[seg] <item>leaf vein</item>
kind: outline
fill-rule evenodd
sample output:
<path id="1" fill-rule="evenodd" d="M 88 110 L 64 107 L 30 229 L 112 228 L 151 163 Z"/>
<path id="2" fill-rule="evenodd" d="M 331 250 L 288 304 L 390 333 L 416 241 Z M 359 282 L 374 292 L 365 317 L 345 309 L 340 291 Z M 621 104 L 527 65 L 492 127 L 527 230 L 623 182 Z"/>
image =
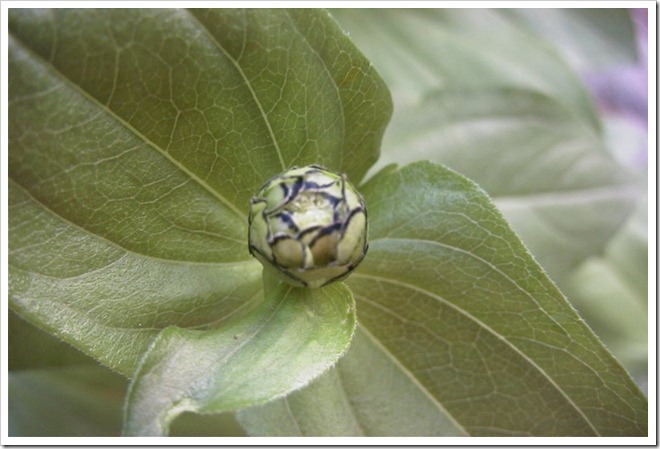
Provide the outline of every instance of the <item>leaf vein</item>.
<path id="1" fill-rule="evenodd" d="M 251 262 L 252 258 L 242 260 L 222 262 L 213 262 L 184 260 L 168 259 L 134 251 L 102 235 L 93 232 L 68 219 L 42 203 L 37 199 L 24 187 L 16 180 L 10 177 L 9 179 L 10 183 L 14 184 L 13 188 L 19 188 L 34 202 L 43 206 L 44 211 L 61 221 L 72 227 L 73 227 L 94 238 L 98 238 L 110 246 L 127 254 L 131 254 L 137 257 L 160 262 L 181 265 L 198 265 L 202 266 L 217 265 L 230 265 Z"/>
<path id="2" fill-rule="evenodd" d="M 593 431 L 595 435 L 599 436 L 599 433 L 593 424 L 578 405 L 573 400 L 555 381 L 546 371 L 503 335 L 498 332 L 472 314 L 442 297 L 432 292 L 409 283 L 376 275 L 371 275 L 363 273 L 355 273 L 354 276 L 394 285 L 414 291 L 431 298 L 454 310 L 476 324 L 507 345 L 524 360 L 545 377 L 548 381 L 580 415 Z M 373 300 L 368 302 L 373 304 Z"/>
<path id="3" fill-rule="evenodd" d="M 372 334 L 365 325 L 361 321 L 360 328 L 365 334 L 411 381 L 438 409 L 443 414 L 448 417 L 456 427 L 462 431 L 465 435 L 469 435 L 465 428 L 454 418 L 452 414 L 448 412 L 442 404 L 421 382 L 401 361 Z M 354 294 L 355 296 L 372 303 L 364 297 Z"/>
<path id="4" fill-rule="evenodd" d="M 282 170 L 286 170 L 288 168 L 286 164 L 278 141 L 276 137 L 267 114 L 259 98 L 246 74 L 243 70 L 238 60 L 233 57 L 221 44 L 209 29 L 196 16 L 192 11 L 186 10 L 190 17 L 194 18 L 195 22 L 204 30 L 209 38 L 225 56 L 231 63 L 244 81 L 245 85 L 249 91 L 260 113 L 277 153 Z M 245 46 L 245 40 L 244 38 L 243 49 Z"/>
<path id="5" fill-rule="evenodd" d="M 50 72 L 101 110 L 105 112 L 148 146 L 155 150 L 173 165 L 199 184 L 203 188 L 218 200 L 242 220 L 246 220 L 246 214 L 239 209 L 219 192 L 211 187 L 208 183 L 198 176 L 179 161 L 172 157 L 168 152 L 161 148 L 154 142 L 148 138 L 126 120 L 113 111 L 113 110 L 73 81 L 67 75 L 54 65 L 44 59 L 24 43 L 14 37 L 13 40 L 18 43 L 24 51 L 28 52 L 33 59 L 38 61 L 44 66 L 50 68 Z"/>
<path id="6" fill-rule="evenodd" d="M 364 429 L 355 413 L 354 407 L 349 398 L 343 385 L 344 383 L 342 373 L 340 369 L 336 368 L 335 371 L 338 383 L 340 384 L 338 389 L 341 393 L 341 400 L 345 407 L 345 408 L 362 436 L 366 436 L 367 434 Z"/>
<path id="7" fill-rule="evenodd" d="M 526 296 L 560 329 L 567 335 L 570 333 L 548 313 L 531 293 L 521 286 L 513 279 L 501 270 L 495 265 L 489 261 L 468 250 L 434 240 L 384 237 L 372 241 L 371 244 L 379 241 L 383 242 L 390 241 L 394 242 L 398 241 L 405 242 L 418 242 L 427 245 L 440 246 L 444 248 L 464 254 L 482 263 L 502 277 L 514 287 Z"/>

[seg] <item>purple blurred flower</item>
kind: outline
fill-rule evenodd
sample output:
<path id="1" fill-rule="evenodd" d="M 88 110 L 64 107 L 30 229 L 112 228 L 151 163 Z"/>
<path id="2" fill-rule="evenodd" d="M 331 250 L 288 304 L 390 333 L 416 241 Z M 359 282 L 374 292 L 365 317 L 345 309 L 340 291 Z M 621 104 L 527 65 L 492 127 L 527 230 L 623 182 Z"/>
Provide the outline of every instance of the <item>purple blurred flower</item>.
<path id="1" fill-rule="evenodd" d="M 585 73 L 583 77 L 593 96 L 603 116 L 625 121 L 645 134 L 648 132 L 648 11 L 644 9 L 630 9 L 631 15 L 635 27 L 637 46 L 637 61 L 632 64 L 618 66 L 595 72 Z M 648 165 L 648 143 L 637 148 L 634 154 L 630 154 L 624 158 L 632 168 L 641 168 Z"/>
<path id="2" fill-rule="evenodd" d="M 595 98 L 598 105 L 607 113 L 621 115 L 647 129 L 648 97 L 648 26 L 647 17 L 648 11 L 644 9 L 632 9 L 631 14 L 636 30 L 638 57 L 636 64 L 615 67 L 602 71 L 585 74 L 585 80 Z"/>

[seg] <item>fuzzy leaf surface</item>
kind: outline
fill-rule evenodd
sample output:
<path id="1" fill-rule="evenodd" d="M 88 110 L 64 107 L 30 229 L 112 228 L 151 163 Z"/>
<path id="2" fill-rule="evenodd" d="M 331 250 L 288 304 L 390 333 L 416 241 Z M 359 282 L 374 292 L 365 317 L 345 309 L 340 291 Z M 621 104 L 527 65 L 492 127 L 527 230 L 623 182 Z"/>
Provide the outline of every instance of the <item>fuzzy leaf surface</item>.
<path id="1" fill-rule="evenodd" d="M 205 413 L 222 412 L 265 402 L 300 388 L 332 366 L 346 350 L 351 340 L 356 325 L 355 304 L 350 292 L 341 282 L 319 289 L 297 288 L 276 280 L 265 271 L 264 277 L 266 296 L 265 302 L 246 317 L 221 328 L 205 331 L 194 331 L 177 328 L 170 328 L 161 333 L 139 367 L 131 385 L 127 401 L 127 414 L 124 429 L 126 435 L 167 435 L 171 420 L 185 410 Z"/>

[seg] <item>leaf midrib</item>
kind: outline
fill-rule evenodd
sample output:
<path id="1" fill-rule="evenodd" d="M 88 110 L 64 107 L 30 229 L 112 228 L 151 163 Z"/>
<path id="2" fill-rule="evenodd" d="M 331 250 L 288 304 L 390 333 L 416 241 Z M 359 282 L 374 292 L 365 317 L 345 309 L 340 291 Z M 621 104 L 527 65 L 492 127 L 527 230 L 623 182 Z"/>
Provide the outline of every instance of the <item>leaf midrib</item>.
<path id="1" fill-rule="evenodd" d="M 339 87 L 335 81 L 334 77 L 322 56 L 317 49 L 312 44 L 310 40 L 302 31 L 296 21 L 291 15 L 291 12 L 287 9 L 283 10 L 292 26 L 293 30 L 300 36 L 302 40 L 317 59 L 327 76 L 327 78 L 334 89 L 337 98 L 337 102 L 343 107 L 339 107 L 341 124 L 342 128 L 341 137 L 342 140 L 338 146 L 338 148 L 345 149 L 346 127 L 346 123 L 345 110 L 342 103 L 341 93 Z M 339 151 L 339 158 L 338 167 L 343 167 L 344 161 L 344 151 Z"/>
<path id="2" fill-rule="evenodd" d="M 369 331 L 367 326 L 362 322 L 360 322 L 360 329 L 382 352 L 413 384 L 419 388 L 423 395 L 427 397 L 438 410 L 450 419 L 455 426 L 466 435 L 469 435 L 469 433 L 442 404 L 406 366 L 372 333 Z M 354 294 L 354 296 L 358 297 L 367 302 L 375 304 L 363 296 Z"/>
<path id="3" fill-rule="evenodd" d="M 189 9 L 185 10 L 195 23 L 197 23 L 207 36 L 231 63 L 243 80 L 259 111 L 260 115 L 264 122 L 277 153 L 280 164 L 283 171 L 287 169 L 280 146 L 274 132 L 269 119 L 257 94 L 254 90 L 250 81 L 238 62 L 220 43 L 209 29 Z"/>
<path id="4" fill-rule="evenodd" d="M 356 414 L 354 406 L 350 399 L 349 395 L 347 395 L 346 388 L 344 388 L 344 381 L 342 371 L 335 366 L 336 381 L 340 384 L 338 388 L 341 397 L 339 398 L 350 419 L 354 424 L 360 432 L 360 436 L 366 436 L 368 435 L 358 417 Z M 355 336 L 355 330 L 354 332 L 353 339 Z M 357 332 L 357 325 L 356 330 Z"/>
<path id="5" fill-rule="evenodd" d="M 139 252 L 129 249 L 114 241 L 102 235 L 93 232 L 85 228 L 61 215 L 41 202 L 36 198 L 23 186 L 15 179 L 10 176 L 9 181 L 15 185 L 14 188 L 19 188 L 35 203 L 43 206 L 43 210 L 58 220 L 94 238 L 102 240 L 108 245 L 124 253 L 121 257 L 129 254 L 135 257 L 156 261 L 161 263 L 165 263 L 178 265 L 213 266 L 223 266 L 256 262 L 252 257 L 240 260 L 232 261 L 202 261 L 175 259 L 169 259 Z M 38 274 L 58 279 L 63 279 L 34 271 L 30 271 Z M 109 263 L 115 263 L 119 258 Z"/>

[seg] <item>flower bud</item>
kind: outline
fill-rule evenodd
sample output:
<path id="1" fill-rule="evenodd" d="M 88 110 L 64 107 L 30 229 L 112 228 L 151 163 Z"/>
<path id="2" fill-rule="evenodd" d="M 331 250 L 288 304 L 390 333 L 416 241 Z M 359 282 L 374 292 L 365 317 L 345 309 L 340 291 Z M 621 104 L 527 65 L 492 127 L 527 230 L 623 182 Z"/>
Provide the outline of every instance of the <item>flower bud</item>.
<path id="1" fill-rule="evenodd" d="M 367 251 L 367 217 L 363 199 L 344 175 L 338 174 L 319 166 L 310 165 L 303 167 L 295 167 L 269 180 L 252 199 L 249 216 L 249 251 L 267 268 L 275 268 L 285 280 L 294 285 L 316 288 L 344 278 L 361 262 Z"/>

